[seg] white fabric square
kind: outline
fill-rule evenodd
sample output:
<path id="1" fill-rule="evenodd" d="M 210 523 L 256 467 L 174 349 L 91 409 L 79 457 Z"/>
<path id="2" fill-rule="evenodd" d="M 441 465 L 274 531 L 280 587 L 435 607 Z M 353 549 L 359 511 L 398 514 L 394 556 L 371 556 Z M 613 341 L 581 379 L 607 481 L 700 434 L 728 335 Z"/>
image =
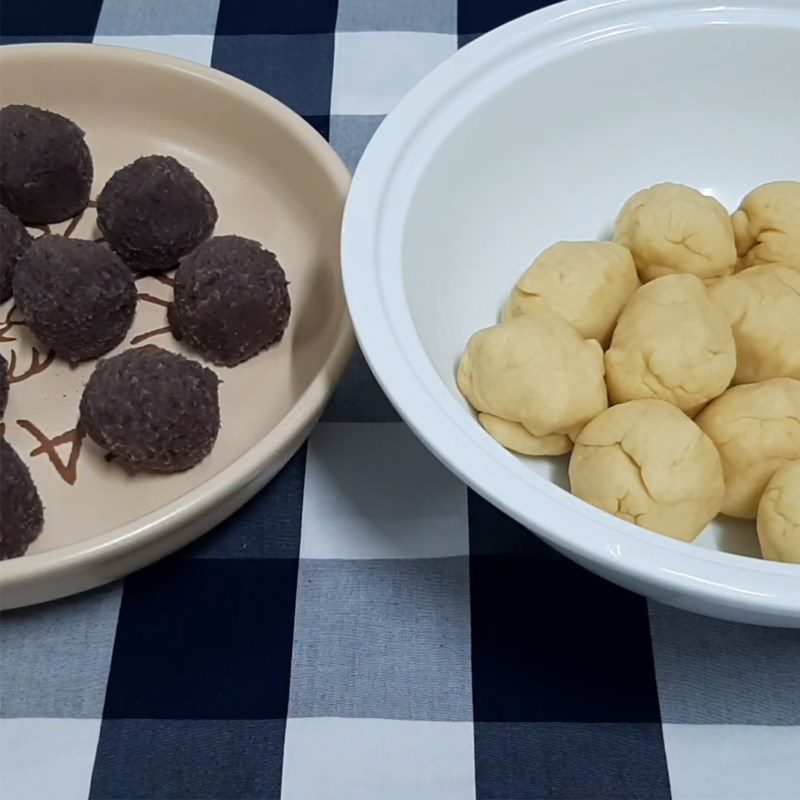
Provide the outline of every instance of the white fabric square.
<path id="1" fill-rule="evenodd" d="M 186 34 L 178 35 L 131 35 L 125 36 L 103 35 L 94 35 L 93 44 L 120 46 L 157 52 L 182 58 L 207 66 L 211 64 L 214 41 L 214 35 Z"/>
<path id="2" fill-rule="evenodd" d="M 773 800 L 796 800 L 800 795 L 800 726 L 793 726 L 663 724 L 663 734 L 673 800 L 752 800 L 756 798 L 769 798 Z"/>
<path id="3" fill-rule="evenodd" d="M 332 718 L 288 719 L 285 738 L 281 797 L 285 800 L 326 800 L 336 798 L 344 800 L 408 800 L 451 799 L 468 800 L 475 797 L 473 726 L 471 722 L 443 722 Z"/>
<path id="4" fill-rule="evenodd" d="M 323 423 L 316 428 L 309 440 L 306 468 L 300 557 L 311 559 L 362 559 L 429 558 L 468 555 L 469 537 L 466 487 L 436 460 L 403 423 Z"/>
<path id="5" fill-rule="evenodd" d="M 387 114 L 407 92 L 429 72 L 457 49 L 457 38 L 455 34 L 413 32 L 341 32 L 336 34 L 331 105 L 331 115 L 376 115 Z"/>
<path id="6" fill-rule="evenodd" d="M 10 800 L 81 800 L 88 797 L 101 723 L 99 719 L 30 719 L 0 719 L 0 797 Z"/>

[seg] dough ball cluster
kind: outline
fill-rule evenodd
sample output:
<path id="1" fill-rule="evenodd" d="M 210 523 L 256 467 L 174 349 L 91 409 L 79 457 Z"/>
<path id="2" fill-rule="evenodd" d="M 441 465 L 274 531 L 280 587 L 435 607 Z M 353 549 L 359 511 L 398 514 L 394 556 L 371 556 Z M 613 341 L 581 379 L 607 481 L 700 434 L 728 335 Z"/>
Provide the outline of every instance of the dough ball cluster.
<path id="1" fill-rule="evenodd" d="M 758 506 L 757 529 L 763 556 L 771 560 L 800 564 L 800 459 L 785 464 L 776 471 L 768 483 Z"/>
<path id="2" fill-rule="evenodd" d="M 570 434 L 576 435 L 583 425 L 607 407 L 606 389 L 603 378 L 603 356 L 601 347 L 595 340 L 584 340 L 572 326 L 555 314 L 546 313 L 535 317 L 521 317 L 478 332 L 469 340 L 458 370 L 458 387 L 478 413 L 481 424 L 504 445 L 519 452 L 531 455 L 567 453 L 571 446 Z"/>
<path id="3" fill-rule="evenodd" d="M 633 296 L 619 318 L 609 350 L 605 354 L 606 376 L 611 403 L 621 403 L 631 400 L 652 398 L 669 401 L 690 416 L 694 415 L 710 400 L 721 394 L 730 384 L 736 368 L 736 351 L 730 324 L 722 310 L 711 301 L 701 279 L 691 274 L 675 274 L 658 278 L 642 286 Z"/>
<path id="4" fill-rule="evenodd" d="M 569 466 L 570 485 L 574 494 L 595 506 L 630 522 L 677 539 L 690 541 L 720 512 L 725 489 L 720 457 L 713 443 L 692 420 L 667 401 L 649 399 L 629 401 L 609 408 L 585 426 L 577 438 Z"/>
<path id="5" fill-rule="evenodd" d="M 800 562 L 800 181 L 784 181 L 761 185 L 746 196 L 732 217 L 719 202 L 687 186 L 666 182 L 635 193 L 617 216 L 612 242 L 561 241 L 542 251 L 515 284 L 498 324 L 473 335 L 459 364 L 457 383 L 485 430 L 503 446 L 525 455 L 559 455 L 571 452 L 569 475 L 572 494 L 622 519 L 683 541 L 692 541 L 717 514 L 756 520 L 764 558 Z"/>
<path id="6" fill-rule="evenodd" d="M 631 295 L 640 284 L 633 259 L 628 249 L 612 242 L 560 242 L 544 250 L 519 279 L 505 308 L 503 318 L 510 319 L 520 316 L 529 316 L 542 306 L 558 314 L 568 322 L 586 339 L 595 339 L 605 347 L 609 342 L 617 320 Z"/>
<path id="7" fill-rule="evenodd" d="M 731 217 L 737 249 L 739 269 L 770 264 L 780 264 L 800 272 L 800 181 L 778 181 L 761 185 L 748 194 L 742 201 L 740 207 Z"/>
<path id="8" fill-rule="evenodd" d="M 737 257 L 732 223 L 726 210 L 716 199 L 704 195 L 695 189 L 680 184 L 664 183 L 637 192 L 624 205 L 616 220 L 614 228 L 614 241 L 628 248 L 631 252 L 641 279 L 645 282 L 673 273 L 692 273 L 706 281 L 730 274 L 734 271 Z"/>

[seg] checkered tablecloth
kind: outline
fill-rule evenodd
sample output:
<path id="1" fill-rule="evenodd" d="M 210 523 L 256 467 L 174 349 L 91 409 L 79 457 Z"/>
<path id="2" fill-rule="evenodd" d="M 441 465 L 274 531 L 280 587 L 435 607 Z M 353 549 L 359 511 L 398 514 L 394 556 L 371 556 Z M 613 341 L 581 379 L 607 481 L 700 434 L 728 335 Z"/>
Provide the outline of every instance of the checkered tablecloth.
<path id="1" fill-rule="evenodd" d="M 380 392 L 360 355 L 355 357 L 319 428 L 278 477 L 240 512 L 191 547 L 112 586 L 48 605 L 7 613 L 0 622 L 0 796 L 4 800 L 78 798 L 454 798 L 800 798 L 800 633 L 727 624 L 670 610 L 608 584 L 566 561 L 464 487 L 415 440 Z M 2 0 L 0 30 L 3 42 L 64 40 L 126 45 L 176 54 L 239 76 L 285 101 L 325 135 L 352 168 L 383 116 L 417 80 L 461 45 L 498 24 L 537 7 L 531 0 Z"/>

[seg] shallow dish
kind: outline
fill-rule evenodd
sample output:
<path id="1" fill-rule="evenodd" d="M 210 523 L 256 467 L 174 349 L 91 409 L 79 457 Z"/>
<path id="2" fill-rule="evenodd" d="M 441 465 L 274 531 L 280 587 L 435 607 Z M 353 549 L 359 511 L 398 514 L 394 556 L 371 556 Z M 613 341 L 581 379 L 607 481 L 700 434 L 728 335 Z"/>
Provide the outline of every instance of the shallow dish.
<path id="1" fill-rule="evenodd" d="M 341 216 L 349 181 L 347 170 L 323 138 L 298 116 L 266 94 L 222 73 L 174 58 L 124 48 L 72 45 L 18 45 L 0 49 L 1 104 L 27 103 L 63 113 L 84 129 L 95 165 L 94 198 L 112 172 L 142 154 L 172 154 L 196 173 L 213 194 L 220 214 L 215 234 L 237 233 L 258 240 L 277 254 L 288 275 L 293 313 L 282 343 L 233 369 L 211 367 L 220 375 L 221 431 L 212 454 L 192 471 L 168 476 L 126 474 L 90 442 L 75 434 L 79 397 L 95 362 L 72 368 L 50 357 L 20 324 L 11 300 L 0 306 L 0 351 L 13 362 L 13 383 L 4 422 L 6 435 L 31 469 L 46 508 L 46 529 L 24 557 L 0 562 L 0 601 L 5 608 L 40 602 L 95 586 L 130 572 L 182 546 L 226 517 L 272 478 L 304 440 L 336 384 L 350 352 L 352 333 L 341 286 L 339 252 Z M 146 341 L 203 360 L 178 344 L 164 328 L 171 289 L 168 278 L 147 277 L 136 281 L 140 297 L 133 327 L 118 351 Z M 83 238 L 98 238 L 93 208 L 74 224 L 53 225 L 51 231 Z"/>
<path id="2" fill-rule="evenodd" d="M 800 72 L 800 7 L 792 0 L 764 0 L 731 8 L 692 0 L 576 0 L 533 13 L 495 31 L 458 52 L 426 78 L 394 109 L 370 144 L 358 168 L 346 208 L 343 236 L 345 287 L 358 338 L 375 373 L 398 410 L 435 454 L 477 491 L 574 560 L 620 584 L 679 607 L 738 621 L 800 626 L 800 567 L 761 561 L 753 524 L 729 520 L 713 522 L 694 545 L 680 543 L 625 523 L 574 498 L 567 491 L 566 458 L 535 459 L 513 456 L 485 434 L 455 387 L 455 366 L 470 333 L 493 323 L 514 282 L 540 250 L 560 239 L 607 239 L 615 214 L 633 191 L 664 180 L 687 183 L 717 197 L 731 210 L 752 187 L 772 179 L 800 179 L 800 102 L 796 77 Z"/>

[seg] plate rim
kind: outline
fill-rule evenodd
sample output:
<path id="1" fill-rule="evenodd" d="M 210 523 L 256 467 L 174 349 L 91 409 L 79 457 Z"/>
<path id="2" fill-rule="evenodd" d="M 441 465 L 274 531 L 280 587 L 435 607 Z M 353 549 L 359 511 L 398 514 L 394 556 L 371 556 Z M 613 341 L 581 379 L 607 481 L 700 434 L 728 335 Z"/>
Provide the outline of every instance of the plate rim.
<path id="1" fill-rule="evenodd" d="M 355 339 L 349 311 L 343 301 L 343 313 L 331 347 L 321 368 L 291 408 L 270 431 L 230 464 L 184 495 L 126 524 L 76 543 L 0 562 L 0 609 L 16 606 L 12 596 L 28 589 L 30 584 L 78 569 L 88 571 L 142 549 L 175 531 L 190 525 L 238 493 L 245 492 L 226 516 L 248 499 L 246 488 L 270 469 L 270 461 L 277 460 L 279 469 L 296 452 L 319 417 L 339 382 L 354 347 Z M 175 56 L 124 46 L 69 42 L 35 42 L 3 45 L 0 49 L 0 63 L 9 58 L 25 58 L 37 53 L 75 54 L 83 58 L 112 59 L 137 65 L 146 64 L 210 81 L 250 104 L 264 108 L 313 155 L 344 203 L 352 179 L 347 167 L 325 138 L 299 115 L 267 92 L 217 69 Z M 71 594 L 108 582 L 104 580 L 85 580 Z M 45 590 L 39 603 L 66 593 L 50 594 Z M 125 574 L 150 562 L 143 562 L 119 574 Z M 208 529 L 201 527 L 191 538 L 197 538 Z M 175 549 L 189 540 L 180 540 Z"/>
<path id="2" fill-rule="evenodd" d="M 345 209 L 342 240 L 342 264 L 346 296 L 361 350 L 382 387 L 403 418 L 435 456 L 478 493 L 570 557 L 621 582 L 652 589 L 668 602 L 730 619 L 800 626 L 800 567 L 703 549 L 651 533 L 585 504 L 529 470 L 524 482 L 511 466 L 519 460 L 491 442 L 477 440 L 473 415 L 455 413 L 455 399 L 430 365 L 406 305 L 396 302 L 396 292 L 406 296 L 399 245 L 405 214 L 403 203 L 412 192 L 413 169 L 407 169 L 416 143 L 428 132 L 428 141 L 417 148 L 415 163 L 423 162 L 432 154 L 436 120 L 458 101 L 460 114 L 490 85 L 494 73 L 497 84 L 523 50 L 529 59 L 534 48 L 542 61 L 586 43 L 586 25 L 602 36 L 622 25 L 632 34 L 661 21 L 664 27 L 684 27 L 691 16 L 696 22 L 717 23 L 723 15 L 730 21 L 781 24 L 800 29 L 800 8 L 785 0 L 761 0 L 756 4 L 710 6 L 698 0 L 569 0 L 523 16 L 466 45 L 426 76 L 388 115 L 366 149 L 357 169 Z M 578 525 L 608 534 L 581 539 L 562 533 L 552 522 L 558 517 L 560 530 Z M 531 514 L 530 491 L 536 487 L 536 510 Z M 436 376 L 436 386 L 423 380 L 424 373 Z M 622 551 L 611 543 L 624 542 Z M 689 564 L 697 569 L 681 571 Z"/>

